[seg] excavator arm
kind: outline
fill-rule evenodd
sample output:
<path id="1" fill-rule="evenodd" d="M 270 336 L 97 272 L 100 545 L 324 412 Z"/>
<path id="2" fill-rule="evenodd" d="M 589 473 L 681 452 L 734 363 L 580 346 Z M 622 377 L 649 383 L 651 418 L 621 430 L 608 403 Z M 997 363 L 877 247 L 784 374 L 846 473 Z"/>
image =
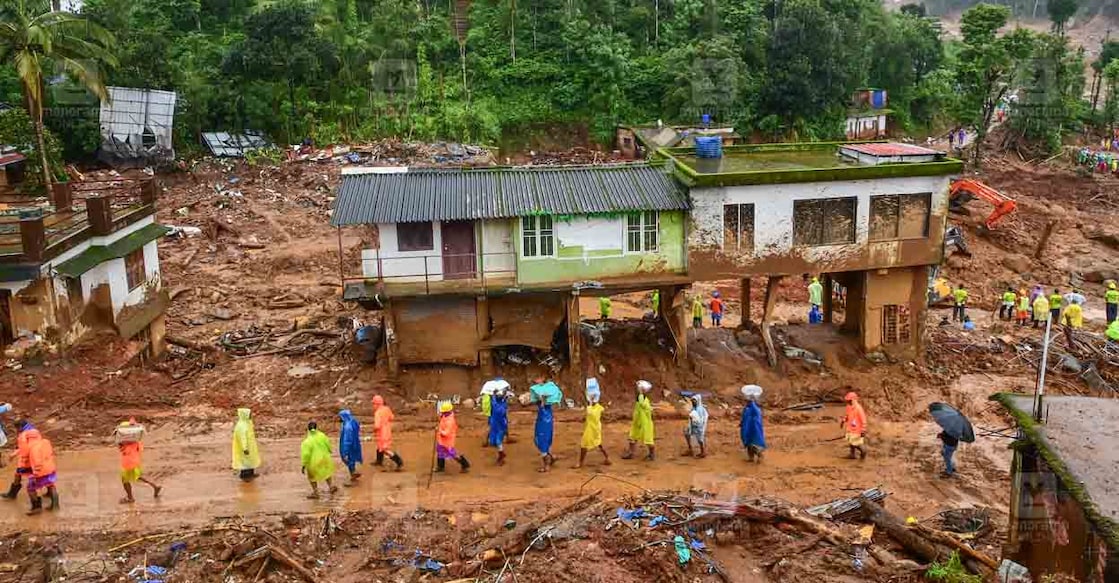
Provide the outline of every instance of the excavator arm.
<path id="1" fill-rule="evenodd" d="M 989 230 L 993 229 L 995 224 L 1005 216 L 1015 211 L 1017 206 L 1015 201 L 996 190 L 978 181 L 971 179 L 960 179 L 952 182 L 950 189 L 950 203 L 953 208 L 957 208 L 972 197 L 981 199 L 990 203 L 995 207 L 991 214 L 984 220 L 984 226 Z"/>

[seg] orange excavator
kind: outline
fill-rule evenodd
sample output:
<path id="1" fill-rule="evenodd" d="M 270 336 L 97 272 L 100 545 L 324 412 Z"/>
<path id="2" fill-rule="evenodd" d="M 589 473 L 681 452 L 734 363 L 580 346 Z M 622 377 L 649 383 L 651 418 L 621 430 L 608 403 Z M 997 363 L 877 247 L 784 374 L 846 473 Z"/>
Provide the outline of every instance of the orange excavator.
<path id="1" fill-rule="evenodd" d="M 992 230 L 995 224 L 1005 216 L 1015 211 L 1017 206 L 1014 200 L 994 189 L 976 180 L 970 179 L 959 179 L 952 182 L 950 188 L 950 211 L 961 212 L 963 204 L 975 198 L 981 199 L 994 205 L 995 209 L 985 220 L 982 226 L 988 230 Z"/>

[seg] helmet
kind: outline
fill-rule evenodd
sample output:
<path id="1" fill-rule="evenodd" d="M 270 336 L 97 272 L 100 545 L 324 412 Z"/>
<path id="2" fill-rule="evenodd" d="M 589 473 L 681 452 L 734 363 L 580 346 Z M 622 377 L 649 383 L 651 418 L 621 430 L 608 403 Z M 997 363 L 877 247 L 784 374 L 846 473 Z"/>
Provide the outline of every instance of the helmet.
<path id="1" fill-rule="evenodd" d="M 718 298 L 721 296 L 720 292 L 716 290 L 717 291 L 712 292 L 712 296 L 716 298 Z"/>
<path id="2" fill-rule="evenodd" d="M 377 395 L 372 398 L 372 403 L 375 407 L 379 407 L 385 404 L 384 397 Z"/>
<path id="3" fill-rule="evenodd" d="M 817 283 L 819 282 L 819 278 L 815 276 L 813 277 L 812 278 L 812 282 Z"/>
<path id="4" fill-rule="evenodd" d="M 850 402 L 850 401 L 854 401 L 858 399 L 858 395 L 855 392 L 851 391 L 853 392 L 849 392 L 845 395 L 844 400 Z"/>
<path id="5" fill-rule="evenodd" d="M 649 392 L 652 388 L 652 384 L 645 380 L 639 380 L 636 384 L 636 388 L 642 392 Z"/>
<path id="6" fill-rule="evenodd" d="M 448 413 L 453 411 L 453 404 L 449 401 L 441 401 L 439 404 L 438 409 L 440 413 Z"/>
<path id="7" fill-rule="evenodd" d="M 1114 290 L 1118 287 L 1117 286 L 1116 282 L 1113 281 L 1109 283 L 1108 288 Z"/>

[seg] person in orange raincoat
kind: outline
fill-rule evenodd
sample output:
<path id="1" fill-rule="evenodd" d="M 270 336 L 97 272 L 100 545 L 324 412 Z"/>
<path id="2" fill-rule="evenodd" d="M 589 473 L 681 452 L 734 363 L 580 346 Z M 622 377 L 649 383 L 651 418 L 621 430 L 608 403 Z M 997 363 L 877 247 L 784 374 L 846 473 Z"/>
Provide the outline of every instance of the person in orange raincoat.
<path id="1" fill-rule="evenodd" d="M 51 442 L 29 423 L 25 423 L 21 433 L 26 433 L 27 450 L 31 469 L 31 476 L 28 480 L 27 488 L 31 503 L 31 508 L 27 514 L 32 515 L 41 513 L 43 509 L 42 498 L 39 493 L 45 489 L 51 501 L 50 511 L 57 510 L 59 506 L 59 498 L 56 486 L 57 478 L 55 456 Z"/>
<path id="2" fill-rule="evenodd" d="M 13 481 L 10 486 L 9 491 L 0 495 L 1 498 L 12 500 L 16 499 L 19 492 L 22 488 L 23 479 L 25 476 L 29 478 L 32 472 L 28 444 L 28 440 L 30 435 L 24 428 L 34 430 L 34 428 L 29 421 L 23 420 L 17 421 L 17 451 L 10 455 L 17 460 L 15 473 Z"/>
<path id="3" fill-rule="evenodd" d="M 857 450 L 860 459 L 865 459 L 866 455 L 865 442 L 865 436 L 867 428 L 867 420 L 865 412 L 858 400 L 856 392 L 848 392 L 844 398 L 847 404 L 845 414 L 839 425 L 845 429 L 845 438 L 850 449 L 848 458 L 855 459 Z"/>
<path id="4" fill-rule="evenodd" d="M 153 490 L 153 497 L 158 498 L 161 492 L 162 487 L 142 475 L 142 461 L 143 443 L 138 439 L 134 441 L 122 441 L 117 445 L 121 455 L 121 482 L 126 495 L 119 502 L 123 504 L 130 504 L 135 502 L 132 483 L 141 482 L 150 486 Z M 135 419 L 131 418 L 118 424 L 121 429 L 136 426 Z"/>
<path id="5" fill-rule="evenodd" d="M 376 441 L 376 457 L 374 465 L 383 466 L 386 456 L 396 464 L 395 470 L 400 471 L 403 466 L 403 461 L 399 454 L 392 450 L 392 423 L 394 419 L 394 415 L 390 407 L 386 405 L 382 396 L 376 395 L 372 400 L 374 411 L 374 422 L 373 429 Z"/>
<path id="6" fill-rule="evenodd" d="M 470 464 L 467 459 L 456 451 L 455 446 L 458 428 L 453 409 L 453 404 L 449 401 L 441 401 L 438 406 L 440 416 L 438 426 L 436 441 L 437 466 L 435 472 L 445 472 L 445 463 L 447 459 L 454 459 L 460 464 L 463 474 L 469 470 Z"/>

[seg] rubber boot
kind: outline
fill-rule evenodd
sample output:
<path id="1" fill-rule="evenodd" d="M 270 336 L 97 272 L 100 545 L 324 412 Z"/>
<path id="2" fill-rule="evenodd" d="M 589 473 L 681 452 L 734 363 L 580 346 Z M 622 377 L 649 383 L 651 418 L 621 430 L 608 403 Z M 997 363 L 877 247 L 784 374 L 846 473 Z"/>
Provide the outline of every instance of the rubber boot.
<path id="1" fill-rule="evenodd" d="M 470 467 L 470 463 L 464 455 L 460 455 L 457 460 L 460 464 L 462 473 L 467 473 Z"/>
<path id="2" fill-rule="evenodd" d="M 59 494 L 58 493 L 57 488 L 52 486 L 48 490 L 51 503 L 49 510 L 54 511 L 58 510 L 60 506 Z"/>
<path id="3" fill-rule="evenodd" d="M 499 451 L 498 454 L 497 460 L 497 464 L 498 466 L 502 466 L 505 464 L 506 454 L 504 451 Z"/>
<path id="4" fill-rule="evenodd" d="M 42 497 L 36 497 L 31 499 L 31 506 L 30 510 L 26 514 L 29 516 L 40 514 L 42 511 Z"/>
<path id="5" fill-rule="evenodd" d="M 434 471 L 441 473 L 445 471 L 445 459 L 438 458 L 436 462 L 436 470 Z"/>
<path id="6" fill-rule="evenodd" d="M 382 466 L 384 461 L 384 452 L 381 451 L 377 451 L 375 461 L 373 465 Z"/>
<path id="7" fill-rule="evenodd" d="M 0 495 L 1 498 L 12 500 L 16 499 L 18 495 L 22 488 L 22 480 L 17 482 L 13 482 L 10 486 L 9 491 Z"/>
<path id="8" fill-rule="evenodd" d="M 648 453 L 646 457 L 645 456 L 645 461 L 655 461 L 655 446 L 648 446 Z"/>
<path id="9" fill-rule="evenodd" d="M 404 464 L 402 459 L 399 454 L 394 452 L 390 459 L 396 464 L 395 470 L 398 471 L 402 470 Z"/>

